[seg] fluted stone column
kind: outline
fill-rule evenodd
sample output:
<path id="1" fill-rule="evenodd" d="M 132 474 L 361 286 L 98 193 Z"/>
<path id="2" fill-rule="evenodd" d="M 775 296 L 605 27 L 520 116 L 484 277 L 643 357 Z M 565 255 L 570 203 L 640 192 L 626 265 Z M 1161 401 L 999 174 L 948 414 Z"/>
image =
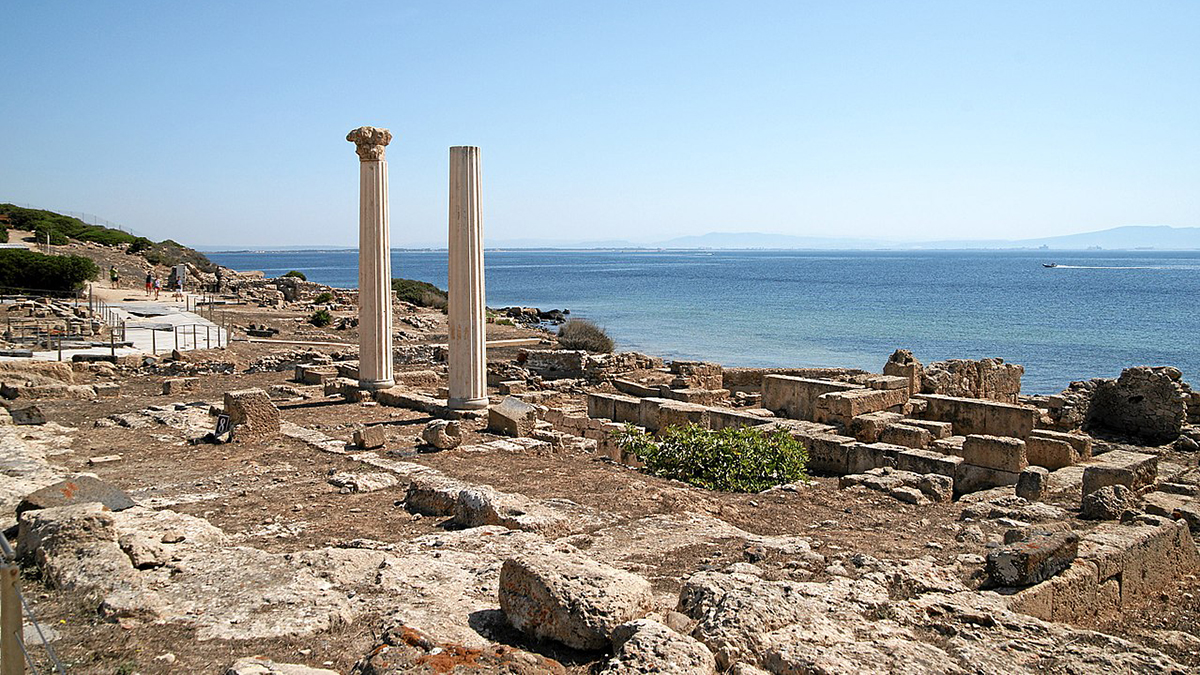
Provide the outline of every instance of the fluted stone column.
<path id="1" fill-rule="evenodd" d="M 393 138 L 389 130 L 362 126 L 347 134 L 347 140 L 355 143 L 360 163 L 359 295 L 359 330 L 360 334 L 359 385 L 370 390 L 394 386 L 392 350 L 391 282 L 388 191 L 388 181 L 385 148 Z"/>
<path id="2" fill-rule="evenodd" d="M 480 174 L 480 152 L 478 147 L 459 146 L 450 148 L 449 211 L 449 406 L 453 409 L 466 410 L 487 408 L 486 373 L 484 283 Z"/>

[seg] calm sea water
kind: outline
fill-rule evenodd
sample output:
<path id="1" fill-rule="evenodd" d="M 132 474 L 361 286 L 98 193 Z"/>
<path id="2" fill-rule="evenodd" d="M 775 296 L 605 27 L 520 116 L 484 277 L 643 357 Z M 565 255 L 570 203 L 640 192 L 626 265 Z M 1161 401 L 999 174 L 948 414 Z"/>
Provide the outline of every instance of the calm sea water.
<path id="1" fill-rule="evenodd" d="M 565 309 L 603 325 L 621 347 L 671 358 L 708 359 L 730 366 L 845 366 L 879 371 L 894 348 L 909 348 L 921 361 L 992 356 L 1025 366 L 1024 392 L 1054 393 L 1073 380 L 1116 376 L 1123 367 L 1142 364 L 1178 366 L 1190 382 L 1200 383 L 1200 252 L 962 252 L 862 252 L 736 251 L 692 252 L 489 252 L 485 254 L 487 302 L 492 307 L 519 305 Z M 341 287 L 357 286 L 356 251 L 208 254 L 216 262 L 240 270 L 261 270 L 272 276 L 297 268 L 314 281 Z M 393 252 L 393 276 L 424 280 L 445 288 L 447 276 L 446 252 Z M 1051 260 L 1060 267 L 1043 268 Z"/>

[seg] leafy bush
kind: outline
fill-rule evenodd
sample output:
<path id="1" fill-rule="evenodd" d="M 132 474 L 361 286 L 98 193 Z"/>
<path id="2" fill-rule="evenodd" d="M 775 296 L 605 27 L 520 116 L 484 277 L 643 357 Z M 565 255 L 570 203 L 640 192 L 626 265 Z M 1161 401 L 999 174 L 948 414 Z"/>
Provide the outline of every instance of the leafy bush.
<path id="1" fill-rule="evenodd" d="M 292 270 L 283 275 L 283 277 L 291 277 L 300 279 L 302 281 L 307 281 L 306 274 L 296 270 Z"/>
<path id="2" fill-rule="evenodd" d="M 40 225 L 34 231 L 35 239 L 39 244 L 43 244 L 47 243 L 51 245 L 58 246 L 65 245 L 69 243 L 68 237 L 52 226 Z"/>
<path id="3" fill-rule="evenodd" d="M 446 309 L 448 305 L 448 297 L 447 292 L 430 283 L 416 280 L 397 278 L 392 278 L 392 289 L 398 299 L 420 306 L 438 309 Z"/>
<path id="4" fill-rule="evenodd" d="M 31 231 L 37 234 L 39 242 L 44 242 L 48 233 L 52 245 L 65 245 L 68 238 L 84 241 L 90 241 L 109 246 L 115 246 L 123 244 L 146 247 L 150 245 L 149 240 L 119 230 L 96 225 L 90 225 L 76 218 L 38 209 L 28 209 L 9 204 L 0 204 L 0 213 L 8 215 L 13 228 Z"/>
<path id="5" fill-rule="evenodd" d="M 324 327 L 330 325 L 333 321 L 333 316 L 325 309 L 318 309 L 309 318 L 309 323 L 318 327 Z"/>
<path id="6" fill-rule="evenodd" d="M 27 289 L 60 293 L 71 293 L 80 290 L 85 282 L 96 278 L 100 270 L 92 260 L 79 256 L 49 256 L 23 249 L 0 249 L 0 286 L 17 289 Z"/>
<path id="7" fill-rule="evenodd" d="M 585 319 L 570 319 L 558 329 L 558 342 L 564 349 L 581 350 L 586 350 L 590 352 L 611 353 L 614 347 L 614 342 L 601 327 Z"/>
<path id="8" fill-rule="evenodd" d="M 313 304 L 326 304 L 331 302 L 335 299 L 331 292 L 323 292 L 314 297 Z"/>
<path id="9" fill-rule="evenodd" d="M 141 251 L 144 258 L 151 264 L 173 267 L 179 264 L 190 263 L 202 271 L 210 273 L 216 271 L 216 265 L 201 253 L 168 239 L 156 244 L 152 244 L 147 250 Z"/>
<path id="10" fill-rule="evenodd" d="M 7 243 L 9 240 L 8 228 L 4 226 L 0 226 L 0 243 Z"/>
<path id="11" fill-rule="evenodd" d="M 630 425 L 613 434 L 622 450 L 633 453 L 645 463 L 645 472 L 658 476 L 675 479 L 703 488 L 731 492 L 758 492 L 777 485 L 803 480 L 808 457 L 804 446 L 783 430 L 765 432 L 752 427 L 728 428 L 718 431 L 710 431 L 694 424 L 671 426 L 661 431 L 657 438 Z"/>

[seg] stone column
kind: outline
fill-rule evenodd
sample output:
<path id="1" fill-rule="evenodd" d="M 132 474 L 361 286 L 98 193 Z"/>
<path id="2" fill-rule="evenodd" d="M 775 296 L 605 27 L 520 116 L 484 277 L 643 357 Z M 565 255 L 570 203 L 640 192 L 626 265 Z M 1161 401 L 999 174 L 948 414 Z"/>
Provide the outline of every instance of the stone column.
<path id="1" fill-rule="evenodd" d="M 359 327 L 360 337 L 359 382 L 361 387 L 373 390 L 394 386 L 392 350 L 391 281 L 387 165 L 385 157 L 385 148 L 393 138 L 389 130 L 362 126 L 347 134 L 347 140 L 356 144 L 356 151 L 360 158 L 359 301 Z"/>
<path id="2" fill-rule="evenodd" d="M 452 409 L 472 410 L 487 408 L 485 332 L 484 277 L 480 183 L 480 153 L 477 147 L 459 146 L 450 148 L 449 211 L 449 405 Z"/>

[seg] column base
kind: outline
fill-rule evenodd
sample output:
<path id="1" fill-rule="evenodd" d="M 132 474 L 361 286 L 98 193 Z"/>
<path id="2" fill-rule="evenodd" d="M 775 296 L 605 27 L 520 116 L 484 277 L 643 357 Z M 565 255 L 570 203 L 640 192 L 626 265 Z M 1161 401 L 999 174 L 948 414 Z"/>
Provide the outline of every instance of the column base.
<path id="1" fill-rule="evenodd" d="M 390 388 L 396 385 L 394 379 L 388 379 L 386 380 L 378 380 L 374 381 L 366 380 L 359 380 L 359 387 L 371 391 L 375 391 Z"/>
<path id="2" fill-rule="evenodd" d="M 459 398 L 450 398 L 448 401 L 448 407 L 453 410 L 480 410 L 485 409 L 489 406 L 489 401 L 487 397 L 481 397 L 479 398 L 471 398 L 467 399 Z"/>

